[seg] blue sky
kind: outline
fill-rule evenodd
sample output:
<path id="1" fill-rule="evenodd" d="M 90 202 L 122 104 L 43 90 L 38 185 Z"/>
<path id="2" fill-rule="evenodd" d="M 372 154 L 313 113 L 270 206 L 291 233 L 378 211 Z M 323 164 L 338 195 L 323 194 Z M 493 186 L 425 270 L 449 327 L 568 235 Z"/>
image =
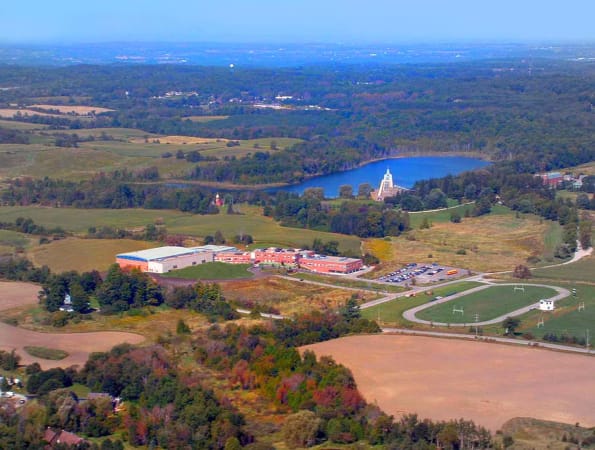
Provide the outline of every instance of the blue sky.
<path id="1" fill-rule="evenodd" d="M 49 42 L 174 41 L 300 43 L 304 42 L 363 43 L 471 41 L 504 41 L 508 42 L 537 41 L 595 41 L 595 0 L 383 0 L 82 0 L 2 0 L 0 6 L 0 43 Z"/>

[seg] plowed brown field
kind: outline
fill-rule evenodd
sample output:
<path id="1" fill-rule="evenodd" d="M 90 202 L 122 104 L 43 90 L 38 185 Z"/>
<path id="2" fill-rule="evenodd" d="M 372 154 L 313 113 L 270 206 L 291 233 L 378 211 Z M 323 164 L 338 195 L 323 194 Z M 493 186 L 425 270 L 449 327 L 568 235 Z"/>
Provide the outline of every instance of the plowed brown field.
<path id="1" fill-rule="evenodd" d="M 562 353 L 535 348 L 528 348 L 488 343 L 414 336 L 375 335 L 348 337 L 304 347 L 312 350 L 319 355 L 330 355 L 338 362 L 351 369 L 360 391 L 368 401 L 375 403 L 387 413 L 397 417 L 406 413 L 416 413 L 421 417 L 439 420 L 466 418 L 495 431 L 508 419 L 516 417 L 529 417 L 592 427 L 595 423 L 595 357 Z"/>

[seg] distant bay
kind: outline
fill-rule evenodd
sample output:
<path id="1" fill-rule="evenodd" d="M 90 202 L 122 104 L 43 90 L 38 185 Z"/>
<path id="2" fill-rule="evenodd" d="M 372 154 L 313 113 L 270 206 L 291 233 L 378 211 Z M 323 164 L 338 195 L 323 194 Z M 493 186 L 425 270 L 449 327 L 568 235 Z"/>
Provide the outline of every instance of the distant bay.
<path id="1" fill-rule="evenodd" d="M 302 194 L 305 189 L 314 187 L 323 188 L 325 196 L 329 198 L 338 197 L 340 185 L 352 185 L 355 194 L 360 184 L 368 183 L 377 189 L 383 176 L 387 169 L 391 171 L 394 183 L 403 187 L 410 188 L 419 180 L 442 177 L 450 174 L 454 175 L 488 166 L 489 162 L 480 159 L 454 156 L 446 157 L 429 156 L 427 157 L 408 157 L 376 161 L 352 170 L 311 178 L 299 184 L 274 189 Z"/>

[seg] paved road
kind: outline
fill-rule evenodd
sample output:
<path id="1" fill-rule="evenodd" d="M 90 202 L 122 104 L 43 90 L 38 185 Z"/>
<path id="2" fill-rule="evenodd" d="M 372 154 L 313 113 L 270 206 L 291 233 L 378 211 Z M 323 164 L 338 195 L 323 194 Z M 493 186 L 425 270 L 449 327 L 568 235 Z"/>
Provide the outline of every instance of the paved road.
<path id="1" fill-rule="evenodd" d="M 451 296 L 415 307 L 404 312 L 403 317 L 409 321 L 429 325 L 459 327 L 466 327 L 470 325 L 479 326 L 490 325 L 499 323 L 503 321 L 508 317 L 512 317 L 522 315 L 539 306 L 539 302 L 532 304 L 489 320 L 479 322 L 451 323 L 434 322 L 420 319 L 415 316 L 418 312 L 438 304 L 442 304 L 478 291 L 484 290 L 492 286 L 492 284 L 485 285 L 476 287 L 469 290 L 458 293 Z M 558 294 L 548 299 L 555 302 L 564 298 L 570 296 L 570 291 L 564 288 L 554 286 L 539 284 L 504 283 L 497 286 L 535 286 L 549 288 L 556 290 Z"/>
<path id="2" fill-rule="evenodd" d="M 595 350 L 591 349 L 567 346 L 556 344 L 499 337 L 486 336 L 486 337 L 481 336 L 477 337 L 474 335 L 455 333 L 427 331 L 397 328 L 382 328 L 383 333 L 390 334 L 401 334 L 425 336 L 443 338 L 449 338 L 501 343 L 550 349 L 553 350 L 569 352 L 592 355 L 595 355 Z"/>

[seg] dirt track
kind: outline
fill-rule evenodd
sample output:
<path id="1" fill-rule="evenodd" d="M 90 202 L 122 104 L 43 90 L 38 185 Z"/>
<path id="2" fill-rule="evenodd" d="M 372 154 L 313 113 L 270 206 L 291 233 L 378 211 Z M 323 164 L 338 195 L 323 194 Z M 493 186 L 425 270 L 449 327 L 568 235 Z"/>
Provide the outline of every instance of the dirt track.
<path id="1" fill-rule="evenodd" d="M 22 358 L 21 363 L 26 364 L 36 361 L 45 369 L 56 367 L 66 367 L 74 365 L 83 365 L 91 352 L 106 351 L 118 344 L 125 342 L 137 344 L 143 341 L 144 337 L 135 333 L 115 332 L 69 333 L 42 333 L 11 326 L 0 322 L 0 350 L 10 350 L 15 349 Z M 0 282 L 0 311 L 20 306 L 37 304 L 37 297 L 39 286 L 27 283 L 7 282 Z M 68 357 L 59 361 L 51 361 L 33 357 L 28 354 L 23 350 L 23 346 L 41 346 L 63 350 L 69 353 Z"/>
<path id="2" fill-rule="evenodd" d="M 595 358 L 554 352 L 535 348 L 520 348 L 496 344 L 413 336 L 375 335 L 349 337 L 308 346 L 319 355 L 329 355 L 352 370 L 360 391 L 369 402 L 375 403 L 386 412 L 396 417 L 404 413 L 413 413 L 435 420 L 443 420 L 461 418 L 471 419 L 493 431 L 497 430 L 508 419 L 523 416 L 594 427 L 595 423 Z"/>

